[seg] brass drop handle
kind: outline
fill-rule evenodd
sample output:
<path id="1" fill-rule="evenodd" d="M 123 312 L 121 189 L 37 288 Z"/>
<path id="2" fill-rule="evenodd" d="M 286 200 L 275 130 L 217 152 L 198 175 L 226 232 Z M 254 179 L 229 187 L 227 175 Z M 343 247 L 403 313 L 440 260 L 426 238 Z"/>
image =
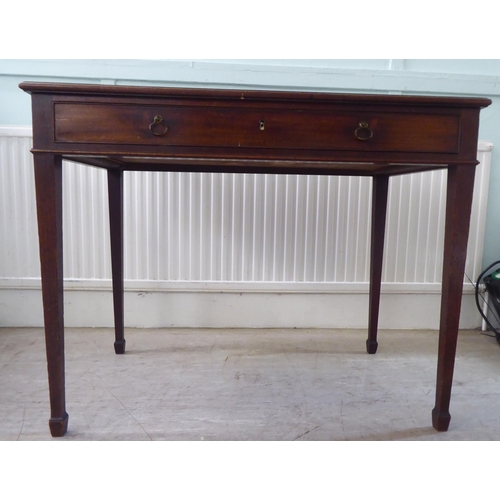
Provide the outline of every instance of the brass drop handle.
<path id="1" fill-rule="evenodd" d="M 354 135 L 355 135 L 357 139 L 365 141 L 373 137 L 373 131 L 366 122 L 360 122 L 358 128 L 354 131 Z"/>
<path id="2" fill-rule="evenodd" d="M 149 126 L 150 131 L 154 134 L 154 135 L 159 136 L 165 135 L 168 130 L 168 126 L 167 125 L 164 121 L 162 116 L 160 115 L 156 115 L 153 120 L 153 121 Z"/>

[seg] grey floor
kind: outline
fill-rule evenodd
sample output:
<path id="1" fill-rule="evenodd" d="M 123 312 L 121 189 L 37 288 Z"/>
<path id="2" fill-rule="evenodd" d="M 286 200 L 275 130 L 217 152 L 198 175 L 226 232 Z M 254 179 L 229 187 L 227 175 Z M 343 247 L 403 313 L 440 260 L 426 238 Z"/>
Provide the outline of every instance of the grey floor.
<path id="1" fill-rule="evenodd" d="M 437 333 L 428 331 L 380 331 L 378 353 L 373 356 L 365 353 L 365 331 L 313 330 L 202 330 L 196 329 L 126 330 L 127 354 L 114 355 L 112 329 L 66 329 L 66 380 L 69 427 L 66 436 L 56 440 L 206 440 L 277 441 L 310 440 L 330 441 L 353 440 L 466 441 L 497 440 L 500 436 L 500 348 L 495 339 L 474 331 L 460 331 L 451 407 L 452 419 L 448 433 L 437 433 L 431 426 L 431 411 L 434 405 L 437 343 Z M 0 332 L 0 440 L 51 440 L 48 425 L 49 411 L 43 330 L 2 328 Z"/>

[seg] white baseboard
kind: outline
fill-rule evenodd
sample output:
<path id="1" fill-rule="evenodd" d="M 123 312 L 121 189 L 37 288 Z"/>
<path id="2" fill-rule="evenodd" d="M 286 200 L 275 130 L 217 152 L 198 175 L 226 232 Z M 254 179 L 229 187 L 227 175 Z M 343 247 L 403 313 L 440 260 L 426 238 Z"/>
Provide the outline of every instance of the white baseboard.
<path id="1" fill-rule="evenodd" d="M 239 284 L 221 284 L 218 289 L 202 283 L 186 285 L 158 284 L 128 285 L 125 294 L 125 323 L 127 327 L 142 328 L 182 327 L 225 328 L 365 328 L 367 324 L 368 293 L 365 284 L 343 285 L 336 287 L 331 284 L 322 287 L 317 284 L 295 284 L 291 287 L 282 286 L 271 289 L 253 284 L 253 289 Z M 439 287 L 432 285 L 409 288 L 405 283 L 406 290 L 398 289 L 398 284 L 384 285 L 381 299 L 379 328 L 384 329 L 439 329 L 440 296 Z M 69 327 L 113 327 L 112 297 L 108 282 L 96 283 L 66 282 L 65 287 L 65 325 Z M 43 327 L 41 296 L 38 280 L 12 280 L 11 287 L 7 286 L 8 280 L 2 280 L 0 287 L 0 327 Z M 476 307 L 471 287 L 465 287 L 463 299 L 460 328 L 471 329 L 480 327 L 481 319 Z"/>

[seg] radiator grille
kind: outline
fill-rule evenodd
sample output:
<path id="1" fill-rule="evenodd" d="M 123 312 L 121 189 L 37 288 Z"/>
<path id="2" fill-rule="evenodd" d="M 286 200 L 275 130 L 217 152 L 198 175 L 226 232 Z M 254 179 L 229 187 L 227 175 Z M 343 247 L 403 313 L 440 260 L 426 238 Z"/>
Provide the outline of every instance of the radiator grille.
<path id="1" fill-rule="evenodd" d="M 238 174 L 126 172 L 124 180 L 125 208 L 125 279 L 134 281 L 153 280 L 171 282 L 273 282 L 368 283 L 371 188 L 371 178 Z M 383 281 L 387 283 L 440 283 L 441 274 L 446 178 L 445 170 L 391 178 L 384 262 Z M 3 127 L 0 132 L 0 278 L 39 278 L 39 271 L 30 131 L 21 128 Z M 77 280 L 106 280 L 111 278 L 109 248 L 106 175 L 104 170 L 64 162 L 64 272 L 66 278 Z M 478 157 L 481 163 L 477 172 L 466 273 L 472 278 L 479 274 L 481 266 L 491 152 L 491 143 L 480 143 Z"/>

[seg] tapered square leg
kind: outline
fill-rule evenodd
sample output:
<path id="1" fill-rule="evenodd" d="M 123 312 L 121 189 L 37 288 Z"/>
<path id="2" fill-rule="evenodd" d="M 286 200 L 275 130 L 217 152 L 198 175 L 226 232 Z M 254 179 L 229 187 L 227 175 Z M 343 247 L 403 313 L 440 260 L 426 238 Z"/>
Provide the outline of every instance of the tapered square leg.
<path id="1" fill-rule="evenodd" d="M 373 176 L 372 201 L 371 251 L 370 258 L 370 279 L 369 302 L 368 337 L 366 343 L 367 351 L 370 355 L 376 353 L 378 346 L 377 337 L 379 310 L 382 272 L 385 231 L 387 204 L 389 176 L 385 175 Z"/>
<path id="2" fill-rule="evenodd" d="M 51 417 L 49 421 L 49 426 L 52 436 L 57 437 L 63 436 L 67 431 L 68 417 L 65 407 L 65 373 L 64 348 L 63 278 L 62 189 L 62 161 L 60 156 L 49 154 L 34 154 L 35 184 L 39 240 L 45 332 Z"/>
<path id="3" fill-rule="evenodd" d="M 114 349 L 116 354 L 124 354 L 126 342 L 124 336 L 124 297 L 123 274 L 123 171 L 120 170 L 108 169 L 108 191 L 111 253 L 112 275 L 113 298 L 115 333 Z"/>
<path id="4" fill-rule="evenodd" d="M 439 431 L 447 431 L 451 418 L 449 410 L 460 315 L 470 217 L 474 184 L 475 166 L 453 166 L 448 169 L 446 216 L 443 268 L 441 308 L 437 372 L 436 404 L 432 412 L 432 423 L 434 428 Z"/>

